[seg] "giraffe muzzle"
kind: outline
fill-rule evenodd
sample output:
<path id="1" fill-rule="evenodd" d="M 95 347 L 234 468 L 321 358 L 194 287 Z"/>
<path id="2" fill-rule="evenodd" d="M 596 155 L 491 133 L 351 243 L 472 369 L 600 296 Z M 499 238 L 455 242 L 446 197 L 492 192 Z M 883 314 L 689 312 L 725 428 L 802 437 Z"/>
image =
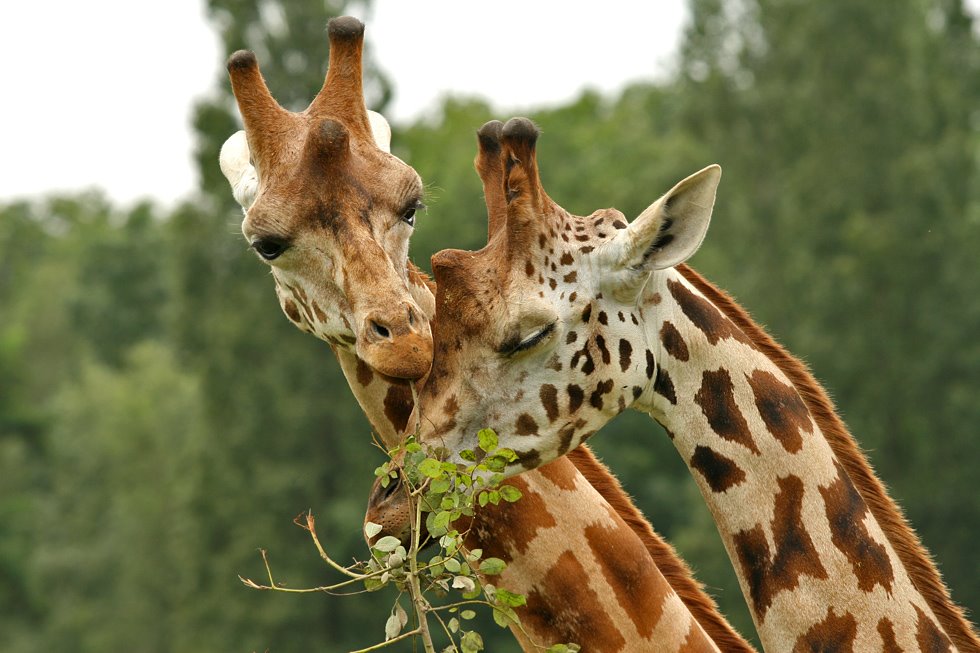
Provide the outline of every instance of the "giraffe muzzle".
<path id="1" fill-rule="evenodd" d="M 371 367 L 382 374 L 394 378 L 416 380 L 426 375 L 431 367 L 433 353 L 431 331 L 427 320 L 420 318 L 420 310 L 410 305 L 404 304 L 396 310 L 374 310 L 367 314 L 362 322 L 357 347 L 358 356 Z"/>

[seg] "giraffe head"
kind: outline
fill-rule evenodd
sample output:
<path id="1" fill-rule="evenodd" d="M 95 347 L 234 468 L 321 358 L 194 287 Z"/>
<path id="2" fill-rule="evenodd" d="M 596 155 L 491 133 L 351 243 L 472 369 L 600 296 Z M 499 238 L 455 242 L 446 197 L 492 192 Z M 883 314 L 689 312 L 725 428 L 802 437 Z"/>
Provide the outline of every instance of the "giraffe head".
<path id="1" fill-rule="evenodd" d="M 241 228 L 252 249 L 272 270 L 281 307 L 293 323 L 338 347 L 352 349 L 369 366 L 390 377 L 416 379 L 427 373 L 431 359 L 431 337 L 426 308 L 428 289 L 409 280 L 408 245 L 417 212 L 422 206 L 423 185 L 416 171 L 387 151 L 388 124 L 364 107 L 361 74 L 363 23 L 346 16 L 329 22 L 330 58 L 325 84 L 307 109 L 299 114 L 283 109 L 272 96 L 261 76 L 255 54 L 239 50 L 228 61 L 228 71 L 245 127 L 244 136 L 233 137 L 222 151 L 222 168 L 232 185 L 237 200 L 248 208 Z"/>
<path id="2" fill-rule="evenodd" d="M 708 227 L 720 174 L 719 166 L 711 166 L 681 181 L 630 223 L 615 209 L 600 210 L 587 217 L 573 216 L 549 199 L 539 179 L 535 153 L 538 129 L 527 119 L 512 119 L 505 125 L 490 122 L 481 129 L 478 168 L 487 191 L 491 230 L 489 244 L 477 253 L 448 249 L 433 256 L 432 265 L 437 285 L 433 367 L 420 396 L 422 439 L 453 452 L 475 448 L 476 431 L 487 426 L 497 431 L 501 445 L 515 450 L 519 458 L 508 473 L 534 468 L 568 452 L 654 387 L 657 348 L 644 327 L 657 303 L 641 301 L 643 288 L 654 274 L 683 262 L 697 250 Z"/>

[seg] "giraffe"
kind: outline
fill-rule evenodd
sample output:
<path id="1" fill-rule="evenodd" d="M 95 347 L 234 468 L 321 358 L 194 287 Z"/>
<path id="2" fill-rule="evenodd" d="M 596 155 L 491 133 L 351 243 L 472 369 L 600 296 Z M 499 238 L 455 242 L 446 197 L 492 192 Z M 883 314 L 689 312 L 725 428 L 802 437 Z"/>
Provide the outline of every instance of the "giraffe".
<path id="1" fill-rule="evenodd" d="M 583 449 L 578 467 L 559 462 L 546 476 L 552 495 L 562 486 L 567 496 L 573 488 L 583 502 L 575 507 L 551 506 L 545 516 L 562 524 L 570 523 L 569 516 L 593 515 L 592 528 L 605 528 L 605 545 L 615 532 L 617 541 L 635 559 L 619 589 L 646 598 L 654 594 L 663 600 L 646 610 L 611 605 L 608 616 L 596 604 L 590 617 L 629 646 L 637 646 L 636 637 L 657 642 L 657 651 L 752 651 L 751 647 L 734 631 L 673 549 L 658 537 L 605 467 Z M 272 257 L 273 249 L 249 238 L 259 256 L 272 265 L 282 309 L 298 327 L 328 341 L 357 400 L 373 428 L 389 448 L 400 443 L 414 405 L 409 384 L 374 366 L 363 354 L 359 343 L 365 332 L 350 329 L 349 306 L 355 303 L 338 290 L 357 291 L 359 286 L 343 286 L 302 259 L 281 269 L 276 266 L 290 254 L 287 249 Z M 289 142 L 278 144 L 275 132 L 253 137 L 254 119 L 246 119 L 246 131 L 232 135 L 222 147 L 219 165 L 231 185 L 233 195 L 246 212 L 245 237 L 261 228 L 246 224 L 257 215 L 255 205 L 281 189 L 275 183 L 293 179 L 284 189 L 297 195 L 310 192 L 310 185 L 335 187 L 334 175 L 344 177 L 347 185 L 362 192 L 376 172 L 367 166 L 347 168 L 348 162 L 311 171 L 304 157 L 286 157 L 290 149 L 297 147 L 294 132 L 282 130 Z M 396 225 L 387 233 L 380 229 L 372 232 L 390 267 L 389 276 L 409 279 L 409 290 L 425 325 L 434 313 L 433 289 L 425 276 L 406 259 L 409 231 Z M 533 596 L 523 615 L 537 624 L 533 630 L 538 641 L 588 641 L 587 623 L 569 621 L 576 616 L 563 594 Z M 331 247 L 333 266 L 352 267 L 347 257 L 356 257 L 373 246 L 363 242 L 360 249 L 336 247 L 332 234 L 319 229 L 303 234 L 311 225 L 308 218 L 290 223 L 290 250 L 299 240 L 307 250 L 320 251 Z M 352 18 L 332 20 L 328 30 L 331 40 L 330 71 L 340 63 L 360 68 L 360 42 L 363 26 Z M 228 64 L 244 116 L 255 108 L 240 98 L 257 94 L 265 105 L 274 105 L 250 53 L 235 53 Z M 579 584 L 587 576 L 579 573 L 573 578 L 542 565 L 551 551 L 543 540 L 524 547 L 539 564 L 521 579 L 533 587 L 538 573 L 553 583 Z M 367 111 L 371 137 L 380 153 L 389 151 L 390 131 L 382 116 Z M 387 161 L 400 176 L 389 175 L 389 182 L 410 183 L 415 189 L 415 178 L 401 170 L 401 161 L 389 161 L 362 140 L 356 150 L 369 152 L 373 160 Z M 329 120 L 341 124 L 348 113 L 363 111 L 363 104 L 350 97 L 347 106 L 331 114 Z M 332 95 L 360 93 L 359 85 L 350 90 L 331 79 L 329 70 L 325 87 Z M 264 168 L 249 149 L 259 142 L 263 144 Z M 249 78 L 235 82 L 235 74 L 244 58 Z M 597 582 L 608 597 L 616 585 L 600 578 Z M 592 650 L 627 650 L 598 642 Z M 333 200 L 344 205 L 341 188 Z M 348 214 L 341 212 L 332 217 L 342 221 Z M 507 519 L 507 509 L 500 507 L 501 519 Z M 274 170 L 273 179 L 267 180 L 267 170 Z M 334 314 L 344 317 L 340 328 Z M 532 529 L 525 514 L 522 524 Z M 479 161 L 496 161 L 493 155 Z M 270 112 L 283 113 L 276 105 Z M 359 137 L 367 136 L 360 125 Z M 351 52 L 334 54 L 338 48 Z M 302 206 L 302 198 L 291 198 Z M 526 477 L 533 482 L 536 472 Z M 590 566 L 588 573 L 600 573 Z M 351 85 L 350 73 L 344 84 Z"/>
<path id="2" fill-rule="evenodd" d="M 433 255 L 432 266 L 437 286 L 433 365 L 419 396 L 423 441 L 452 453 L 475 447 L 476 429 L 490 426 L 519 457 L 508 473 L 537 468 L 576 447 L 628 406 L 647 413 L 664 426 L 693 475 L 713 515 L 766 650 L 977 651 L 979 639 L 949 595 L 933 563 L 837 415 L 827 395 L 802 364 L 773 341 L 745 312 L 683 263 L 700 246 L 708 226 L 721 170 L 713 165 L 683 180 L 628 225 L 621 212 L 606 208 L 586 217 L 572 216 L 553 202 L 542 189 L 535 157 L 538 129 L 527 119 L 512 119 L 502 129 L 504 214 L 490 217 L 496 233 L 480 252 L 448 250 Z"/>
<path id="3" fill-rule="evenodd" d="M 728 623 L 676 552 L 654 531 L 610 472 L 586 447 L 581 447 L 567 460 L 556 461 L 539 472 L 530 471 L 517 482 L 526 498 L 519 508 L 509 504 L 483 509 L 471 545 L 510 562 L 502 581 L 510 589 L 529 595 L 528 606 L 518 609 L 533 641 L 516 629 L 514 633 L 525 650 L 535 650 L 534 643 L 578 642 L 590 651 L 703 651 L 749 652 L 754 650 Z M 347 379 L 374 430 L 389 449 L 401 442 L 411 410 L 411 396 L 406 397 L 407 409 L 400 403 L 406 384 L 374 372 L 363 361 L 341 349 L 334 349 Z M 249 164 L 247 144 L 239 133 L 229 138 L 222 151 L 222 165 L 237 200 L 247 208 L 256 176 Z M 401 534 L 408 526 L 408 505 L 393 484 L 386 491 L 376 482 L 367 519 L 391 525 L 381 534 Z M 481 133 L 481 153 L 477 167 L 485 168 L 498 148 L 495 140 Z M 373 113 L 377 134 L 388 134 L 382 117 Z M 555 538 L 570 545 L 560 550 L 549 543 Z M 526 510 L 532 501 L 537 511 Z M 541 529 L 548 535 L 534 535 Z"/>
<path id="4" fill-rule="evenodd" d="M 424 375 L 431 363 L 431 334 L 427 317 L 432 307 L 419 304 L 432 299 L 421 273 L 407 262 L 409 237 L 422 204 L 423 185 L 416 171 L 377 145 L 374 132 L 387 126 L 369 116 L 364 105 L 361 74 L 364 25 L 356 18 L 344 17 L 329 21 L 330 49 L 328 71 L 322 88 L 306 110 L 297 114 L 281 107 L 268 90 L 253 52 L 237 51 L 228 60 L 229 77 L 245 125 L 244 136 L 235 136 L 223 152 L 222 167 L 235 189 L 236 198 L 250 202 L 242 224 L 243 234 L 258 257 L 270 266 L 282 310 L 295 325 L 330 343 L 334 349 L 356 357 L 378 372 L 394 378 L 417 379 Z M 246 149 L 255 171 L 242 165 L 241 156 Z"/>

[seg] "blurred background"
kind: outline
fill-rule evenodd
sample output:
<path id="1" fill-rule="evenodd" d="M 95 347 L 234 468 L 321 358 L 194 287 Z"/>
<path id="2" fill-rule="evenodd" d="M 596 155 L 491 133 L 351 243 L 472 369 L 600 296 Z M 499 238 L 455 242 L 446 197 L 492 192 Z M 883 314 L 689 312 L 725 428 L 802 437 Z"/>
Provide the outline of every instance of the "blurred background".
<path id="1" fill-rule="evenodd" d="M 327 546 L 340 561 L 366 555 L 359 528 L 374 468 L 381 460 L 327 345 L 299 332 L 280 314 L 267 270 L 247 249 L 239 231 L 241 215 L 217 166 L 218 148 L 240 123 L 221 64 L 231 50 L 253 48 L 274 94 L 287 108 L 303 109 L 321 85 L 328 52 L 323 28 L 330 16 L 353 12 L 367 20 L 369 104 L 396 119 L 393 147 L 430 185 L 411 249 L 422 268 L 438 248 L 480 248 L 486 230 L 481 188 L 472 167 L 476 130 L 485 120 L 527 114 L 543 127 L 538 158 L 550 195 L 575 214 L 614 205 L 632 217 L 680 178 L 714 161 L 726 169 L 710 232 L 692 265 L 734 296 L 825 383 L 860 443 L 938 562 L 956 601 L 973 612 L 980 608 L 980 499 L 975 476 L 980 456 L 980 49 L 975 6 L 956 0 L 694 0 L 639 14 L 610 2 L 583 7 L 584 20 L 567 24 L 539 8 L 509 13 L 497 2 L 470 16 L 440 14 L 421 2 L 409 12 L 388 2 L 209 0 L 179 30 L 166 30 L 149 8 L 118 21 L 105 61 L 85 57 L 100 44 L 71 15 L 47 16 L 52 26 L 86 38 L 55 75 L 41 74 L 31 53 L 3 57 L 14 83 L 0 112 L 6 127 L 0 202 L 0 650 L 12 653 L 50 651 L 344 651 L 381 639 L 392 596 L 294 596 L 249 591 L 236 576 L 264 577 L 258 547 L 267 548 L 278 577 L 294 587 L 323 584 L 332 579 L 292 517 L 312 508 Z M 694 483 L 667 438 L 644 416 L 626 413 L 592 442 L 660 532 L 674 543 L 743 633 L 755 636 L 727 557 Z M 168 65 L 188 62 L 192 34 L 206 42 L 195 83 L 178 102 L 191 110 L 189 133 L 181 112 L 159 117 Z M 130 183 L 92 177 L 80 191 L 74 179 L 53 174 L 60 167 L 92 172 L 107 152 L 136 173 Z M 110 86 L 126 99 L 104 108 L 108 127 L 73 118 L 76 107 L 97 103 Z M 22 24 L 8 5 L 4 37 L 44 26 Z M 487 626 L 488 650 L 517 650 L 513 643 Z M 104 64 L 133 60 L 132 72 L 106 74 Z M 166 53 L 144 48 L 161 31 L 169 44 Z M 164 157 L 163 141 L 180 144 L 177 163 Z M 73 145 L 67 136 L 94 133 L 94 144 Z M 45 117 L 43 127 L 24 122 L 34 113 Z M 15 177 L 39 161 L 30 181 Z"/>

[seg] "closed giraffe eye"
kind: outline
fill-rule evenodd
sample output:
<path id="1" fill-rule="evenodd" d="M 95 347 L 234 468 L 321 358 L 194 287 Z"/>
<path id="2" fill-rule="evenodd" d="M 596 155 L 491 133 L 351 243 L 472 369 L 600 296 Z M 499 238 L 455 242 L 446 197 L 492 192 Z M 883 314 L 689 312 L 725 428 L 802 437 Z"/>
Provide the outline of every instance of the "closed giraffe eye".
<path id="1" fill-rule="evenodd" d="M 557 323 L 553 322 L 529 335 L 519 342 L 507 353 L 511 355 L 531 349 L 546 340 L 549 335 L 554 331 L 556 324 Z"/>

